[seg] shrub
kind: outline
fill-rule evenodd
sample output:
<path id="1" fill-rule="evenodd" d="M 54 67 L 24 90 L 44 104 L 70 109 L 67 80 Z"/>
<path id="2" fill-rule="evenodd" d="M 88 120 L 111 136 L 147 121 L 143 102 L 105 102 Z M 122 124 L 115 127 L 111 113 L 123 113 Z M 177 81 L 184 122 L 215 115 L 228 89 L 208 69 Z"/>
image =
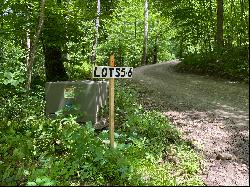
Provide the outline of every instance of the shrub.
<path id="1" fill-rule="evenodd" d="M 7 185 L 113 185 L 199 185 L 203 183 L 195 176 L 199 169 L 198 158 L 181 138 L 177 130 L 173 128 L 165 118 L 155 111 L 149 112 L 145 111 L 136 101 L 136 92 L 125 85 L 118 83 L 116 89 L 116 108 L 115 149 L 109 147 L 109 135 L 107 130 L 100 131 L 96 131 L 90 121 L 83 125 L 79 125 L 75 120 L 76 116 L 70 115 L 66 117 L 59 113 L 57 117 L 53 119 L 45 118 L 43 110 L 44 106 L 43 95 L 45 90 L 37 90 L 27 97 L 21 93 L 12 98 L 5 94 L 3 105 L 1 107 L 5 117 L 0 119 L 0 185 Z M 168 160 L 158 163 L 173 149 L 175 151 L 174 155 L 180 160 L 181 164 L 178 166 Z M 174 172 L 181 172 L 185 174 L 185 179 L 181 175 L 177 177 L 172 174 Z M 17 112 L 15 115 L 11 111 Z"/>
<path id="2" fill-rule="evenodd" d="M 240 47 L 236 48 L 225 48 L 221 53 L 217 52 L 213 52 L 205 54 L 191 54 L 187 55 L 181 63 L 177 65 L 177 70 L 182 71 L 192 72 L 200 74 L 206 74 L 214 76 L 216 76 L 233 80 L 244 81 L 248 82 L 249 73 L 248 58 L 248 51 L 247 47 Z"/>

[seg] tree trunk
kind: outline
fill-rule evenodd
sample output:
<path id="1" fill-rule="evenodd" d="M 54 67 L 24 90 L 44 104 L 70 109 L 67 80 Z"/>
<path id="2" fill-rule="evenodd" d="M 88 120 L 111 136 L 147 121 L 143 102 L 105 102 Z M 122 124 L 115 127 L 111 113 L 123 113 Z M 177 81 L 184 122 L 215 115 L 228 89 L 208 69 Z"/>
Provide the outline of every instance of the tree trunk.
<path id="1" fill-rule="evenodd" d="M 98 28 L 99 30 L 99 25 L 100 9 L 101 4 L 100 0 L 97 0 L 97 10 L 96 25 L 96 32 L 95 39 L 92 52 L 91 61 L 94 65 L 96 62 L 96 50 L 98 43 L 99 33 Z"/>
<path id="2" fill-rule="evenodd" d="M 156 64 L 158 60 L 158 36 L 156 36 L 155 45 L 154 44 L 153 55 L 153 64 Z"/>
<path id="3" fill-rule="evenodd" d="M 219 49 L 223 48 L 224 41 L 223 40 L 223 0 L 217 0 L 217 25 L 216 40 L 217 48 Z"/>
<path id="4" fill-rule="evenodd" d="M 28 66 L 29 62 L 29 57 L 31 44 L 30 37 L 30 30 L 28 29 L 26 33 L 26 46 L 25 47 L 28 53 L 28 55 L 26 59 L 26 66 Z"/>
<path id="5" fill-rule="evenodd" d="M 183 57 L 183 36 L 181 36 L 180 45 L 179 52 L 179 56 L 178 54 L 179 58 L 181 58 Z"/>
<path id="6" fill-rule="evenodd" d="M 158 60 L 158 41 L 160 33 L 160 30 L 158 30 L 156 34 L 156 35 L 153 51 L 153 62 L 151 63 L 156 64 Z M 159 20 L 157 20 L 157 27 L 159 27 Z"/>
<path id="7" fill-rule="evenodd" d="M 209 26 L 212 27 L 212 33 L 211 30 L 209 30 L 208 35 L 209 39 L 208 37 L 209 48 L 209 52 L 212 52 L 212 41 L 211 43 L 213 32 L 213 24 L 211 19 L 210 22 Z M 209 8 L 210 18 L 213 18 L 212 1 L 213 0 L 209 0 Z"/>
<path id="8" fill-rule="evenodd" d="M 44 45 L 43 47 L 45 58 L 46 79 L 47 82 L 51 82 L 62 81 L 68 80 L 68 76 L 64 67 L 62 57 L 61 48 L 57 46 L 48 46 Z"/>
<path id="9" fill-rule="evenodd" d="M 141 65 L 143 65 L 147 64 L 147 50 L 148 34 L 148 0 L 145 0 L 144 13 L 144 36 L 143 49 L 143 53 Z"/>
<path id="10" fill-rule="evenodd" d="M 137 37 L 137 19 L 135 17 L 134 26 L 134 34 L 136 40 Z"/>
<path id="11" fill-rule="evenodd" d="M 244 22 L 243 18 L 245 17 L 244 8 L 244 4 L 243 0 L 240 0 L 240 11 L 241 9 L 240 23 L 243 24 Z M 242 43 L 245 42 L 243 38 L 244 38 L 244 33 L 245 35 L 244 30 L 241 26 L 242 30 L 241 28 L 242 32 L 240 32 L 240 46 L 242 46 Z"/>
<path id="12" fill-rule="evenodd" d="M 137 19 L 135 16 L 134 25 L 134 45 L 135 43 L 134 47 L 134 51 L 135 53 L 136 51 L 136 42 L 137 44 L 136 40 L 137 36 Z M 136 60 L 137 56 L 136 58 L 136 53 L 135 54 L 134 56 L 133 54 L 133 59 L 134 57 L 133 62 L 133 67 L 137 66 L 136 65 L 137 58 Z"/>
<path id="13" fill-rule="evenodd" d="M 45 0 L 41 0 L 41 7 L 39 21 L 37 31 L 34 37 L 34 39 L 31 44 L 29 54 L 27 65 L 27 80 L 26 89 L 29 90 L 30 90 L 32 76 L 32 72 L 33 66 L 36 50 L 37 44 L 39 39 L 43 24 L 44 20 L 45 4 Z"/>

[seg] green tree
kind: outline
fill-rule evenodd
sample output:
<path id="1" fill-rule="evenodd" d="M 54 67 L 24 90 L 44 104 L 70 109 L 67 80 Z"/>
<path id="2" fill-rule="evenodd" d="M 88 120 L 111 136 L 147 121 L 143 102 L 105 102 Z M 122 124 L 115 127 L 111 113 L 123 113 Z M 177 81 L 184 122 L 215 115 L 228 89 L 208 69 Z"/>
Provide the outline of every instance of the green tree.
<path id="1" fill-rule="evenodd" d="M 41 8 L 39 17 L 39 21 L 36 34 L 34 35 L 33 40 L 30 47 L 29 52 L 29 54 L 27 62 L 27 84 L 26 86 L 27 90 L 31 90 L 30 89 L 32 74 L 33 65 L 35 57 L 36 50 L 38 42 L 43 25 L 44 20 L 45 4 L 45 0 L 41 0 Z"/>

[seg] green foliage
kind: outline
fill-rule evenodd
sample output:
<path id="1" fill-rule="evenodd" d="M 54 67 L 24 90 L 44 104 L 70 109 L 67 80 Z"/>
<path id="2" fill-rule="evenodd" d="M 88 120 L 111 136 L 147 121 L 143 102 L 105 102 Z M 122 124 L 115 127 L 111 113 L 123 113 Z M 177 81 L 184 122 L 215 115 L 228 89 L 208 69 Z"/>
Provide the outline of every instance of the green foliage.
<path id="1" fill-rule="evenodd" d="M 157 55 L 158 61 L 164 61 L 193 54 L 199 54 L 203 57 L 200 66 L 207 64 L 206 59 L 211 62 L 217 52 L 215 48 L 216 18 L 216 3 L 212 1 L 205 1 L 191 0 L 187 3 L 184 1 L 149 1 L 149 24 L 147 60 L 149 64 L 153 63 Z M 44 26 L 38 44 L 33 67 L 33 85 L 45 83 L 44 53 L 43 46 L 56 46 L 62 53 L 64 65 L 70 80 L 89 79 L 91 76 L 91 69 L 90 60 L 96 33 L 95 27 L 96 11 L 96 1 L 46 1 Z M 131 66 L 136 67 L 140 65 L 142 56 L 144 24 L 144 0 L 122 0 L 120 1 L 107 1 L 101 2 L 100 26 L 99 28 L 97 52 L 97 65 L 107 65 L 108 59 L 112 50 L 114 53 L 117 66 Z M 29 50 L 27 46 L 27 39 L 29 38 L 32 44 L 37 27 L 39 17 L 40 5 L 38 0 L 34 1 L 22 1 L 15 0 L 11 1 L 4 1 L 0 8 L 1 16 L 0 35 L 1 33 L 0 46 L 0 84 L 4 84 L 10 87 L 24 87 L 26 64 Z M 228 1 L 224 0 L 224 37 L 225 51 L 232 51 L 224 54 L 223 59 L 227 59 L 226 54 L 237 54 L 239 48 L 248 45 L 248 30 L 249 2 L 245 0 Z M 245 75 L 246 63 L 241 60 L 235 58 L 224 65 L 220 65 L 219 68 L 226 68 L 227 75 L 238 74 Z M 219 67 L 215 64 L 215 69 Z"/>
<path id="2" fill-rule="evenodd" d="M 22 92 L 1 93 L 1 97 L 0 138 L 0 185 L 7 185 L 104 185 L 199 185 L 203 183 L 196 176 L 199 169 L 198 158 L 195 154 L 185 142 L 181 140 L 180 135 L 169 123 L 165 118 L 156 112 L 146 112 L 136 101 L 136 92 L 123 84 L 119 84 L 117 88 L 121 92 L 116 92 L 116 116 L 115 149 L 109 148 L 109 134 L 107 130 L 97 131 L 93 128 L 90 122 L 80 125 L 75 122 L 76 116 L 70 116 L 66 117 L 59 113 L 57 117 L 53 119 L 46 118 L 43 111 L 44 105 L 43 96 L 44 92 L 42 89 L 35 92 L 31 92 L 29 97 L 25 97 Z M 166 159 L 161 165 L 158 161 L 163 159 L 166 154 L 170 154 L 171 151 L 180 161 L 181 165 L 176 165 Z M 182 172 L 185 176 L 173 177 L 175 172 Z M 12 93 L 16 97 L 11 97 Z"/>
<path id="3" fill-rule="evenodd" d="M 216 32 L 216 10 L 217 6 L 216 2 L 210 1 L 206 1 L 190 0 L 188 4 L 186 1 L 157 1 L 155 2 L 162 11 L 164 16 L 171 19 L 171 24 L 173 27 L 174 34 L 172 38 L 174 42 L 175 53 L 178 57 L 182 58 L 182 56 L 192 53 L 198 53 L 215 52 L 215 44 L 216 42 L 214 37 Z M 249 2 L 244 0 L 228 1 L 224 0 L 224 13 L 223 11 L 224 19 L 224 42 L 225 46 L 239 47 L 248 45 L 248 32 L 249 26 L 248 22 L 249 10 L 247 7 L 249 7 Z"/>
<path id="4" fill-rule="evenodd" d="M 175 50 L 175 54 L 180 58 L 185 58 L 177 68 L 182 71 L 191 72 L 195 72 L 201 74 L 208 74 L 234 80 L 248 81 L 249 72 L 248 67 L 248 35 L 247 30 L 249 30 L 248 18 L 249 12 L 249 2 L 244 0 L 230 1 L 224 0 L 223 22 L 224 28 L 223 32 L 224 42 L 224 47 L 217 49 L 215 40 L 217 15 L 216 13 L 217 9 L 217 4 L 211 1 L 202 1 L 192 0 L 187 3 L 184 1 L 175 1 L 163 3 L 169 11 L 165 12 L 165 15 L 172 18 L 172 23 L 174 27 L 175 34 L 172 39 Z M 162 2 L 157 2 L 158 4 L 162 4 Z"/>
<path id="5" fill-rule="evenodd" d="M 24 55 L 25 55 L 23 50 L 22 50 L 20 46 L 14 42 L 3 39 L 5 38 L 0 37 L 0 84 L 9 85 L 16 87 L 22 85 L 25 79 L 25 64 L 23 63 Z"/>
<path id="6" fill-rule="evenodd" d="M 119 1 L 116 8 L 113 13 L 111 19 L 105 19 L 104 26 L 107 39 L 100 43 L 100 45 L 98 48 L 98 63 L 106 65 L 107 61 L 107 57 L 112 50 L 115 53 L 116 63 L 119 66 L 131 66 L 135 67 L 139 66 L 141 62 L 142 52 L 142 48 L 144 28 L 144 1 L 138 0 L 136 1 L 132 0 L 127 1 Z M 167 40 L 171 36 L 170 27 L 170 22 L 168 19 L 160 17 L 160 12 L 155 9 L 152 1 L 152 9 L 150 6 L 149 27 L 148 52 L 148 61 L 151 65 L 155 46 L 156 45 L 158 49 L 158 61 L 167 60 L 174 58 L 174 55 L 170 54 L 169 50 L 170 48 L 170 44 Z"/>
<path id="7" fill-rule="evenodd" d="M 95 34 L 96 1 L 46 1 L 45 20 L 44 28 L 38 46 L 33 69 L 33 91 L 28 94 L 23 90 L 28 52 L 27 43 L 27 33 L 32 42 L 36 30 L 39 12 L 39 1 L 24 1 L 4 1 L 0 7 L 1 16 L 0 31 L 0 160 L 0 185 L 155 185 L 202 185 L 201 181 L 196 177 L 199 169 L 198 157 L 181 138 L 181 134 L 169 124 L 168 120 L 155 111 L 145 111 L 141 105 L 136 101 L 136 92 L 128 88 L 128 84 L 120 83 L 117 88 L 115 110 L 116 132 L 115 136 L 116 148 L 110 150 L 109 145 L 108 131 L 96 132 L 89 122 L 81 126 L 75 122 L 76 116 L 63 116 L 64 112 L 58 114 L 55 119 L 49 119 L 44 116 L 44 88 L 38 85 L 43 85 L 45 80 L 44 57 L 43 45 L 59 47 L 62 52 L 64 64 L 71 80 L 90 79 L 92 66 L 90 60 Z M 188 69 L 202 73 L 217 74 L 227 77 L 243 80 L 248 79 L 249 72 L 247 55 L 248 35 L 248 1 L 243 0 L 231 1 L 224 1 L 224 30 L 225 48 L 220 51 L 215 50 L 216 3 L 209 1 L 190 0 L 188 4 L 184 1 L 157 1 L 150 1 L 149 12 L 148 62 L 152 64 L 156 49 L 159 61 L 171 59 L 176 56 L 185 57 L 179 68 Z M 139 66 L 141 61 L 143 40 L 144 20 L 144 0 L 122 0 L 120 1 L 103 1 L 101 7 L 100 23 L 97 53 L 97 65 L 106 65 L 111 51 L 115 52 L 116 66 Z M 170 155 L 178 160 L 179 164 L 165 158 Z M 107 109 L 103 109 L 103 113 L 107 113 Z"/>
<path id="8" fill-rule="evenodd" d="M 248 47 L 239 47 L 237 48 L 232 48 L 226 49 L 221 53 L 194 54 L 187 55 L 182 62 L 177 67 L 178 71 L 194 72 L 200 74 L 204 74 L 211 75 L 228 79 L 241 81 L 248 82 L 249 72 L 248 51 Z"/>

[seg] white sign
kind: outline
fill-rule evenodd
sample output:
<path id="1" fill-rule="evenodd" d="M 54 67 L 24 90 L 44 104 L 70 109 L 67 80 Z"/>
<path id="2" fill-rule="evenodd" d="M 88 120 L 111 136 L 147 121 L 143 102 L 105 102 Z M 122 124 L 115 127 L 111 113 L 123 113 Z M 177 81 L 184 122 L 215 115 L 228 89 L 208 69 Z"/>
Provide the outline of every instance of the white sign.
<path id="1" fill-rule="evenodd" d="M 95 66 L 93 69 L 92 73 L 92 77 L 95 78 L 132 78 L 133 68 L 134 67 L 119 67 L 101 66 Z"/>

